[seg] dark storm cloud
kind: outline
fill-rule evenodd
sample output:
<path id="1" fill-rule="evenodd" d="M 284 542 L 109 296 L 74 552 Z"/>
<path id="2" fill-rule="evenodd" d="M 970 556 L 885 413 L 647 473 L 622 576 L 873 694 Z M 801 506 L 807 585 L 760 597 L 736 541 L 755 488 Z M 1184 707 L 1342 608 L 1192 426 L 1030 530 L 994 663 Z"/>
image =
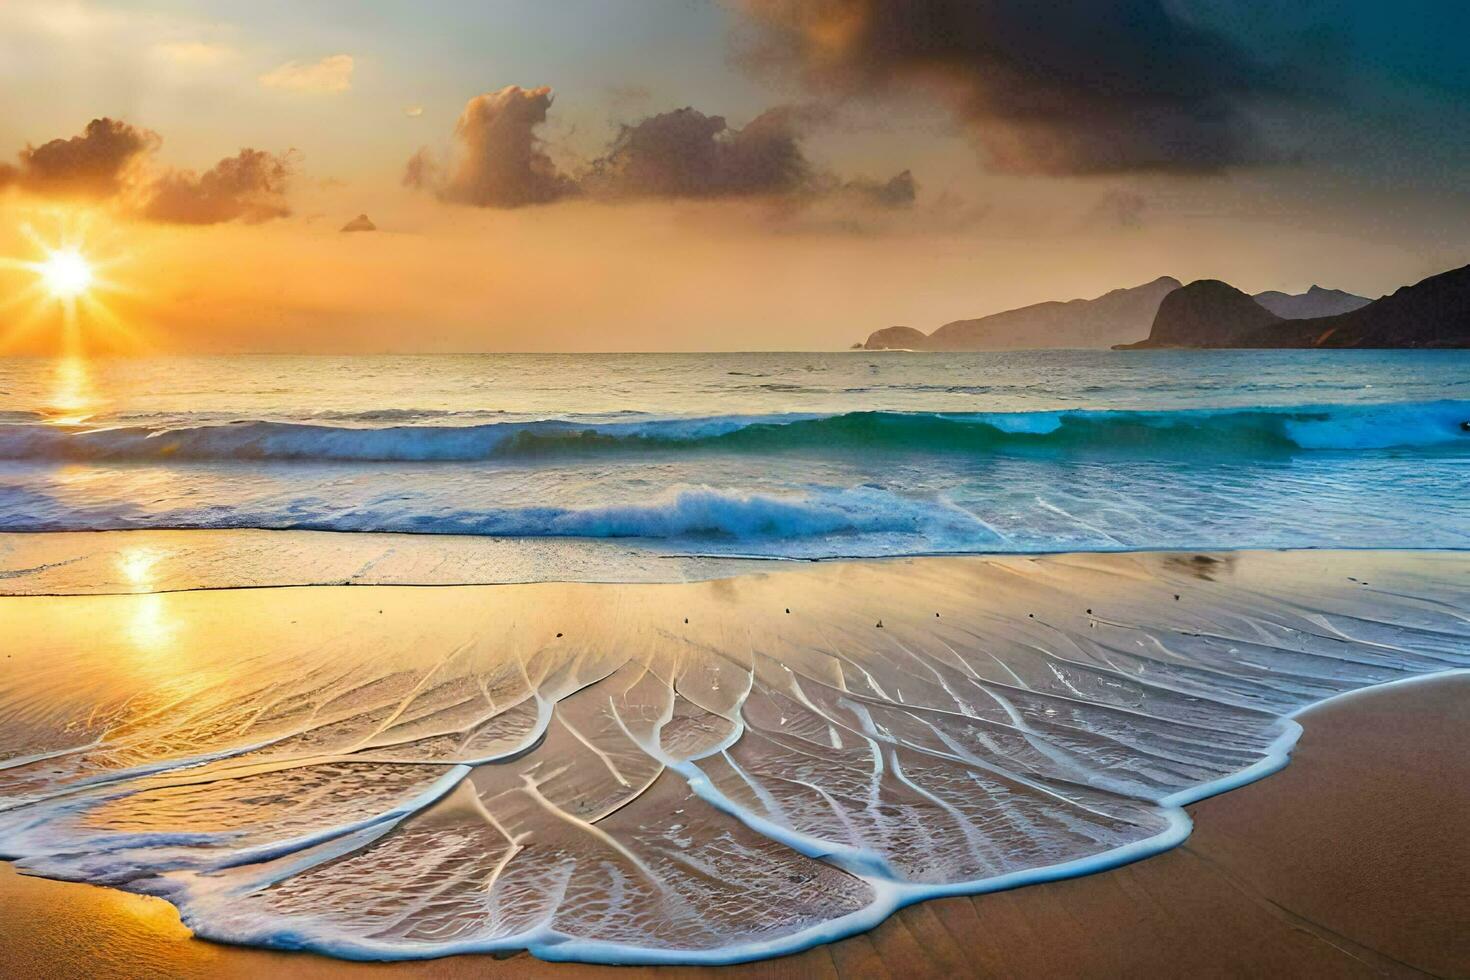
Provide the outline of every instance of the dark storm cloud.
<path id="1" fill-rule="evenodd" d="M 207 224 L 238 220 L 255 223 L 290 214 L 284 195 L 291 168 L 285 157 L 247 148 L 198 175 L 191 171 L 156 171 L 150 168 L 150 157 L 162 142 L 157 134 L 118 120 L 100 117 L 91 121 L 81 135 L 55 139 L 20 151 L 17 165 L 0 165 L 0 187 L 13 186 L 36 196 L 52 198 L 83 198 L 110 203 L 120 211 L 143 219 L 168 223 Z"/>
<path id="2" fill-rule="evenodd" d="M 936 94 L 969 126 L 997 169 L 1010 172 L 1071 174 L 1147 170 L 1203 172 L 1271 157 L 1248 118 L 1254 106 L 1293 96 L 1292 88 L 1227 39 L 1179 19 L 1164 0 L 1090 0 L 1078 4 L 1049 0 L 735 0 L 757 28 L 748 58 L 769 67 L 793 67 L 814 88 L 839 96 L 880 95 L 915 87 Z"/>
<path id="3" fill-rule="evenodd" d="M 0 185 L 12 184 L 44 196 L 104 198 L 118 194 L 127 186 L 144 159 L 160 142 L 156 134 L 110 118 L 99 118 L 91 121 L 80 136 L 53 139 L 38 146 L 28 146 L 18 154 L 18 166 L 0 165 Z"/>
<path id="4" fill-rule="evenodd" d="M 258 223 L 291 214 L 284 195 L 291 171 L 287 158 L 247 147 L 233 157 L 226 158 L 202 174 L 186 171 L 174 171 L 157 178 L 149 188 L 147 200 L 141 210 L 142 216 L 154 221 L 179 224 L 214 224 L 237 220 L 249 223 Z"/>
<path id="5" fill-rule="evenodd" d="M 792 195 L 810 186 L 814 170 L 802 151 L 799 133 L 800 113 L 787 107 L 768 110 L 740 129 L 731 128 L 724 119 L 687 107 L 649 117 L 636 124 L 623 127 L 606 154 L 594 162 L 584 183 L 594 194 L 616 197 L 692 198 Z"/>
<path id="6" fill-rule="evenodd" d="M 725 118 L 688 107 L 657 114 L 621 127 L 605 151 L 574 177 L 560 171 L 541 146 L 536 130 L 544 123 L 553 97 L 549 88 L 525 89 L 513 86 L 469 100 L 457 126 L 451 164 L 443 168 L 425 148 L 408 160 L 402 183 L 433 192 L 445 201 L 500 208 L 550 202 L 576 194 L 597 200 L 762 198 L 797 201 L 838 194 L 871 206 L 900 207 L 913 203 L 915 184 L 907 171 L 887 181 L 843 181 L 811 164 L 801 143 L 807 129 L 824 121 L 827 111 L 788 105 L 767 110 L 742 127 L 732 127 Z"/>
<path id="7" fill-rule="evenodd" d="M 410 159 L 403 179 L 407 185 L 434 190 L 444 200 L 484 207 L 506 208 L 551 202 L 575 192 L 575 182 L 559 171 L 534 131 L 545 121 L 553 97 L 549 87 L 526 89 L 510 85 L 496 92 L 475 96 L 466 105 L 455 127 L 455 155 L 447 169 L 438 168 L 423 149 Z"/>

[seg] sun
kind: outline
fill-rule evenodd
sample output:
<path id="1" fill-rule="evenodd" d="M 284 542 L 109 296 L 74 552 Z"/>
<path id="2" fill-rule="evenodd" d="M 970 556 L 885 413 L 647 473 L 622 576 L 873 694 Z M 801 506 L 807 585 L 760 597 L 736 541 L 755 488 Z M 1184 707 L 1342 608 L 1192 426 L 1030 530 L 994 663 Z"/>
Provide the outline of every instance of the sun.
<path id="1" fill-rule="evenodd" d="M 146 337 L 113 308 L 114 299 L 136 299 L 145 293 L 118 280 L 117 272 L 134 261 L 116 229 L 100 223 L 88 212 L 42 211 L 37 215 L 55 223 L 53 234 L 44 235 L 25 219 L 15 229 L 31 248 L 28 256 L 0 256 L 0 355 L 30 349 L 59 352 L 67 356 L 101 352 L 122 352 L 146 349 Z M 11 271 L 23 274 L 13 279 Z"/>
<path id="2" fill-rule="evenodd" d="M 52 251 L 46 259 L 38 264 L 38 269 L 47 290 L 54 297 L 60 299 L 73 299 L 86 292 L 93 282 L 92 264 L 76 249 L 65 248 Z"/>

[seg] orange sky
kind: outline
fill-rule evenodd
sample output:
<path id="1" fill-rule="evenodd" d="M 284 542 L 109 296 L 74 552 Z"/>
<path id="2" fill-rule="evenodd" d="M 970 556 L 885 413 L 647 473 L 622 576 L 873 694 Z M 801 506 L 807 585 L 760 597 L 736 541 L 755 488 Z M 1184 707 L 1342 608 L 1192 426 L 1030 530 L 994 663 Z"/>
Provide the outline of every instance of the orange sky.
<path id="1" fill-rule="evenodd" d="M 1314 282 L 1372 295 L 1468 260 L 1470 204 L 1445 159 L 1356 167 L 1359 157 L 1108 169 L 1089 163 L 997 165 L 1016 144 L 995 139 L 995 118 L 976 123 L 921 85 L 822 104 L 823 90 L 750 71 L 730 50 L 748 6 L 654 4 L 601 26 L 560 22 L 533 4 L 510 3 L 492 13 L 446 3 L 421 23 L 398 24 L 401 11 L 371 3 L 355 28 L 272 4 L 247 14 L 225 5 L 15 2 L 0 15 L 0 257 L 35 258 L 25 229 L 52 243 L 85 227 L 84 252 L 112 260 L 105 276 L 118 288 L 96 294 L 137 337 L 82 323 L 92 350 L 274 351 L 835 349 L 898 322 L 922 329 L 1035 301 L 1089 296 L 1163 276 L 1225 278 L 1249 290 L 1302 290 Z M 56 349 L 60 314 L 17 299 L 35 273 L 0 267 L 0 351 L 42 353 Z M 665 155 L 617 143 L 618 127 L 650 120 L 709 130 L 721 157 L 703 170 L 668 172 L 684 145 Z M 910 170 L 917 191 L 890 200 L 889 177 Z M 432 165 L 416 189 L 402 183 L 410 157 Z M 800 174 L 762 171 L 771 153 L 787 153 Z M 379 230 L 346 235 L 337 229 L 364 212 Z M 486 51 L 444 40 L 481 29 Z M 601 29 L 606 43 L 594 53 L 581 45 Z M 667 55 L 652 66 L 646 52 L 656 42 Z M 111 119 L 115 129 L 87 130 L 91 119 Z M 669 112 L 699 99 L 692 115 Z"/>

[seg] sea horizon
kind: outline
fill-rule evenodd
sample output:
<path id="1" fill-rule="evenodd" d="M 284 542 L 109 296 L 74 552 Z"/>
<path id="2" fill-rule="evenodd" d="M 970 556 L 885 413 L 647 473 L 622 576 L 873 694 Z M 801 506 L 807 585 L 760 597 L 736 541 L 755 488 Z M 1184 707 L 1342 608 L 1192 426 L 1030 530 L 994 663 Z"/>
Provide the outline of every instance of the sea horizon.
<path id="1" fill-rule="evenodd" d="M 209 0 L 8 0 L 0 4 L 0 854 L 0 977 L 609 980 L 848 978 L 1470 976 L 1464 839 L 1470 830 L 1470 133 L 1469 6 L 1453 4 L 974 0 L 533 0 L 253 4 Z"/>

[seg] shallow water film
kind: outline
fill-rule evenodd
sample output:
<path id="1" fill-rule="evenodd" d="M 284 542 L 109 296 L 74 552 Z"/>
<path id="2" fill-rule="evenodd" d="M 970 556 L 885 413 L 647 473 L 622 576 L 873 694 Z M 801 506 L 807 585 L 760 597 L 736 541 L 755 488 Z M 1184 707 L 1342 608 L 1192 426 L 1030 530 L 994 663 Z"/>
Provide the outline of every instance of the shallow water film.
<path id="1" fill-rule="evenodd" d="M 1101 869 L 1178 844 L 1190 828 L 1182 804 L 1279 768 L 1299 732 L 1292 712 L 1345 691 L 1470 666 L 1470 558 L 1455 554 L 1305 552 L 931 559 L 831 564 L 682 584 L 261 588 L 129 595 L 0 597 L 7 643 L 0 683 L 0 852 L 33 874 L 103 883 L 169 898 L 200 936 L 373 959 L 526 948 L 545 958 L 611 962 L 729 962 L 783 953 L 868 928 L 903 904 L 933 895 L 987 890 Z"/>

